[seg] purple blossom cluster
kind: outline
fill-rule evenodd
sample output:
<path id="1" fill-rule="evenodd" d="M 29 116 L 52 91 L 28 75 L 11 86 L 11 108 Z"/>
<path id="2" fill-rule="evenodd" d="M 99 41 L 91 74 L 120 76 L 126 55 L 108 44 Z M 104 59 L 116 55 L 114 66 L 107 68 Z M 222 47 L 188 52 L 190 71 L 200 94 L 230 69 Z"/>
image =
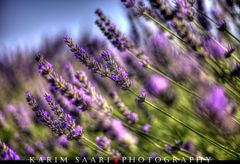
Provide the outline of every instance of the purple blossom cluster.
<path id="1" fill-rule="evenodd" d="M 16 160 L 27 159 L 32 156 L 47 160 L 50 156 L 67 154 L 68 157 L 105 158 L 117 159 L 116 157 L 140 156 L 155 158 L 162 157 L 172 159 L 180 159 L 185 158 L 192 159 L 240 159 L 239 144 L 239 125 L 240 73 L 239 38 L 240 28 L 239 20 L 240 4 L 236 1 L 213 1 L 211 6 L 206 7 L 206 1 L 194 0 L 151 0 L 147 1 L 135 0 L 121 0 L 122 4 L 126 8 L 131 28 L 130 36 L 122 33 L 120 28 L 107 16 L 101 8 L 94 11 L 98 17 L 95 23 L 110 44 L 97 37 L 87 34 L 75 42 L 68 36 L 59 39 L 57 43 L 42 50 L 44 55 L 36 55 L 35 62 L 29 56 L 18 60 L 22 62 L 22 67 L 30 68 L 23 77 L 17 81 L 15 76 L 6 78 L 6 73 L 2 77 L 9 80 L 9 84 L 3 83 L 3 90 L 0 94 L 0 160 Z M 24 71 L 20 68 L 16 70 L 0 65 L 0 71 L 8 70 L 10 76 Z M 7 91 L 17 84 L 10 92 Z M 38 68 L 39 77 L 35 68 Z M 22 101 L 25 92 L 25 101 Z"/>
<path id="2" fill-rule="evenodd" d="M 104 34 L 108 40 L 110 40 L 113 45 L 121 51 L 123 51 L 125 50 L 133 47 L 133 43 L 128 40 L 116 27 L 116 25 L 112 23 L 110 19 L 108 19 L 106 15 L 105 15 L 101 9 L 97 9 L 96 12 L 97 16 L 98 14 L 99 19 L 96 20 L 96 24 Z M 130 6 L 132 5 L 127 5 Z"/>
<path id="3" fill-rule="evenodd" d="M 1 141 L 0 142 L 0 151 L 1 159 L 4 160 L 19 160 L 22 159 L 18 156 L 20 155 L 17 155 L 15 151 L 14 151 L 10 148 L 4 143 Z"/>
<path id="4" fill-rule="evenodd" d="M 106 137 L 104 136 L 105 137 L 101 137 L 97 136 L 96 139 L 95 138 L 97 144 L 100 148 L 105 150 L 109 148 L 110 146 L 111 141 Z"/>
<path id="5" fill-rule="evenodd" d="M 36 99 L 32 96 L 31 96 L 30 92 L 27 91 L 26 94 L 26 99 L 28 103 L 32 108 L 36 115 L 43 124 L 48 127 L 55 133 L 60 136 L 61 135 L 66 135 L 68 139 L 73 140 L 71 139 L 76 139 L 76 140 L 80 139 L 83 133 L 83 129 L 80 125 L 76 125 L 76 124 L 71 115 L 67 114 L 64 113 L 60 106 L 55 103 L 51 98 L 49 95 L 45 95 L 45 98 L 51 109 L 57 117 L 55 120 L 50 114 L 49 111 L 42 109 L 40 105 L 37 103 Z"/>

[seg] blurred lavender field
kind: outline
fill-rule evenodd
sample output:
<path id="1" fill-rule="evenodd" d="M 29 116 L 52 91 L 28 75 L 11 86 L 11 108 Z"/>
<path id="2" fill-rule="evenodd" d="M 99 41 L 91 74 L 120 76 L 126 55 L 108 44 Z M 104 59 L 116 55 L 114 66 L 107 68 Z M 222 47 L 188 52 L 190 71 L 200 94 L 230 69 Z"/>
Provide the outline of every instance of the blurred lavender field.
<path id="1" fill-rule="evenodd" d="M 0 99 L 0 160 L 28 160 L 32 157 L 37 160 L 58 157 L 66 157 L 70 160 L 100 158 L 109 159 L 128 157 L 142 158 L 155 161 L 160 159 L 179 160 L 213 160 L 240 159 L 240 135 L 239 131 L 240 119 L 239 109 L 240 105 L 240 62 L 239 49 L 240 3 L 236 1 L 171 0 L 119 0 L 59 1 L 35 0 L 8 1 L 0 0 L 0 82 L 1 86 Z"/>

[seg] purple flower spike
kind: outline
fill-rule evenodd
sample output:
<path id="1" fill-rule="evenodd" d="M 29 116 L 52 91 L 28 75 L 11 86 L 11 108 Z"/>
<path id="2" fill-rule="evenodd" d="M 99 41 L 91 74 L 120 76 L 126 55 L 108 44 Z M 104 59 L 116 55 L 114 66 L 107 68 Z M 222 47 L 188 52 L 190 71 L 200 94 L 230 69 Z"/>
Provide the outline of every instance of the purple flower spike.
<path id="1" fill-rule="evenodd" d="M 44 64 L 39 64 L 39 73 L 44 74 L 49 74 L 52 70 L 52 64 L 51 64 L 47 62 Z"/>
<path id="2" fill-rule="evenodd" d="M 45 98 L 48 103 L 52 101 L 51 98 L 52 97 L 48 95 L 48 96 L 45 97 Z"/>
<path id="3" fill-rule="evenodd" d="M 127 8 L 132 8 L 135 4 L 135 0 L 121 0 L 121 1 L 125 6 Z"/>
<path id="4" fill-rule="evenodd" d="M 146 91 L 145 90 L 141 88 L 140 91 L 140 92 L 137 97 L 136 100 L 137 102 L 141 103 L 145 101 L 146 95 Z"/>
<path id="5" fill-rule="evenodd" d="M 154 95 L 154 96 L 158 96 L 161 95 L 166 92 L 169 87 L 169 81 L 161 76 L 157 75 L 152 75 L 149 79 L 149 80 L 146 85 L 146 88 L 149 92 L 150 93 Z"/>
<path id="6" fill-rule="evenodd" d="M 227 108 L 229 104 L 229 100 L 226 96 L 224 91 L 223 88 L 219 87 L 220 86 L 215 86 L 207 95 L 203 101 L 201 103 L 199 107 L 200 107 L 201 111 L 206 112 L 209 116 L 218 120 L 222 120 L 223 119 L 229 115 L 227 111 Z"/>
<path id="7" fill-rule="evenodd" d="M 142 128 L 143 132 L 145 133 L 149 133 L 151 129 L 151 125 L 147 124 L 144 124 Z"/>
<path id="8" fill-rule="evenodd" d="M 96 139 L 95 138 L 97 144 L 101 149 L 106 150 L 110 147 L 111 140 L 104 136 L 105 137 L 101 137 L 97 136 Z"/>
<path id="9" fill-rule="evenodd" d="M 185 143 L 184 143 L 182 147 L 184 147 L 182 148 L 190 152 L 193 152 L 195 147 L 194 143 L 190 140 L 188 141 Z"/>
<path id="10" fill-rule="evenodd" d="M 3 142 L 0 140 L 0 159 L 3 160 L 21 160 L 21 158 L 17 155 L 15 151 L 14 151 L 10 148 Z"/>
<path id="11" fill-rule="evenodd" d="M 71 38 L 65 38 L 64 40 L 67 45 L 74 54 L 76 58 L 90 70 L 91 70 L 95 73 L 97 73 L 101 74 L 102 72 L 102 68 L 101 64 L 96 61 L 91 55 L 90 56 L 86 50 L 85 52 L 85 49 L 78 47 L 80 46 L 74 45 L 74 44 Z"/>
<path id="12" fill-rule="evenodd" d="M 35 98 L 29 94 L 25 94 L 28 96 L 26 98 L 28 103 L 32 108 L 36 115 L 44 125 L 48 127 L 55 133 L 60 136 L 61 135 L 66 134 L 68 139 L 72 139 L 77 140 L 81 138 L 83 132 L 83 128 L 79 125 L 76 126 L 75 122 L 69 114 L 65 113 L 61 107 L 54 101 L 53 102 L 52 99 L 49 99 L 49 95 L 47 94 L 45 94 L 45 99 L 52 100 L 47 102 L 49 103 L 48 104 L 51 109 L 54 113 L 56 115 L 57 119 L 54 119 L 54 117 L 52 117 L 48 111 L 42 109 L 38 104 Z"/>
<path id="13" fill-rule="evenodd" d="M 128 118 L 127 118 L 130 123 L 133 124 L 137 122 L 138 118 L 138 114 L 133 112 L 131 112 L 128 116 Z"/>
<path id="14" fill-rule="evenodd" d="M 34 156 L 36 152 L 35 151 L 34 147 L 30 145 L 26 145 L 25 150 L 24 148 L 25 153 L 31 156 Z"/>
<path id="15" fill-rule="evenodd" d="M 41 56 L 36 57 L 41 59 L 42 60 L 38 60 L 39 64 L 39 68 L 40 67 L 42 71 L 40 71 L 41 75 L 45 78 L 52 88 L 59 92 L 76 106 L 79 108 L 81 108 L 82 111 L 88 110 L 90 107 L 90 101 L 87 101 L 90 99 L 84 99 L 86 98 L 85 93 L 81 92 L 78 92 L 77 88 L 73 85 L 71 83 L 67 82 L 53 70 L 52 66 L 48 66 L 51 65 Z M 50 101 L 49 97 L 45 100 Z M 93 65 L 89 64 L 91 65 L 88 66 L 92 68 Z M 87 59 L 89 57 L 85 55 L 87 54 L 84 54 Z M 27 94 L 26 97 L 28 97 Z M 85 63 L 88 64 L 90 63 Z"/>
<path id="16" fill-rule="evenodd" d="M 110 78 L 114 81 L 115 81 L 116 85 L 120 87 L 122 89 L 126 90 L 130 87 L 131 83 L 127 73 L 122 67 L 118 66 L 118 65 L 114 59 L 113 56 L 112 52 L 110 50 L 106 50 L 102 52 L 101 55 L 102 58 L 106 64 L 105 65 L 105 76 L 109 77 Z"/>
<path id="17" fill-rule="evenodd" d="M 168 145 L 165 146 L 167 147 L 165 147 L 167 151 L 171 151 L 172 150 L 172 146 Z"/>
<path id="18" fill-rule="evenodd" d="M 14 151 L 10 149 L 9 152 L 5 152 L 3 155 L 2 160 L 21 160 L 21 159 Z"/>
<path id="19" fill-rule="evenodd" d="M 221 59 L 225 57 L 225 55 L 226 51 L 218 44 L 211 39 L 212 38 L 207 38 L 205 42 L 204 41 L 204 45 L 206 52 L 207 52 L 215 58 L 217 59 Z"/>
<path id="20" fill-rule="evenodd" d="M 126 144 L 133 145 L 131 144 L 136 144 L 137 142 L 137 138 L 136 140 L 135 136 L 131 135 L 132 134 L 128 132 L 123 125 L 121 121 L 117 119 L 113 119 L 111 122 L 111 130 L 114 136 L 117 140 Z"/>
<path id="21" fill-rule="evenodd" d="M 219 31 L 225 31 L 227 27 L 227 25 L 225 21 L 226 20 L 219 20 L 217 23 L 217 24 Z"/>
<path id="22" fill-rule="evenodd" d="M 66 136 L 64 135 L 63 135 L 59 137 L 57 141 L 59 145 L 60 145 L 64 148 L 68 148 L 69 144 L 69 141 L 68 141 Z"/>
<path id="23" fill-rule="evenodd" d="M 79 125 L 77 125 L 75 129 L 70 132 L 68 136 L 68 139 L 77 139 L 81 138 L 81 137 L 83 133 L 83 127 L 82 127 Z"/>
<path id="24" fill-rule="evenodd" d="M 138 114 L 133 112 L 128 109 L 128 108 L 121 99 L 116 92 L 111 92 L 113 93 L 110 93 L 111 98 L 112 97 L 114 103 L 118 108 L 125 118 L 129 123 L 134 124 L 138 121 Z"/>
<path id="25" fill-rule="evenodd" d="M 126 49 L 133 48 L 133 43 L 124 36 L 116 27 L 111 21 L 103 12 L 102 10 L 98 9 L 97 8 L 96 13 L 100 19 L 96 20 L 96 24 L 100 29 L 106 37 L 117 49 L 121 51 L 125 51 Z M 130 7 L 134 5 L 134 1 L 129 1 L 129 0 L 123 3 Z"/>

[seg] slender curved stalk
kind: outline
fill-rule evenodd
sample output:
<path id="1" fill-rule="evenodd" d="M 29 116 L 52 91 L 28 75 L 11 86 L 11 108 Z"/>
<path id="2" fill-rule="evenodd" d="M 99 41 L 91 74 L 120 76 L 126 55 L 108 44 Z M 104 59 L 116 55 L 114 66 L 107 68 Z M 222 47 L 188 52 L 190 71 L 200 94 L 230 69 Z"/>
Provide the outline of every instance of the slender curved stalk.
<path id="1" fill-rule="evenodd" d="M 179 123 L 183 126 L 196 134 L 210 143 L 214 145 L 219 148 L 225 152 L 234 156 L 238 158 L 239 160 L 240 158 L 240 153 L 236 152 L 233 150 L 221 144 L 216 142 L 205 135 L 195 130 L 191 127 L 187 125 L 183 122 L 170 114 L 167 112 L 157 107 L 157 106 L 145 99 L 144 103 L 145 103 L 150 106 L 156 109 L 162 113 L 163 114 L 170 118 Z M 130 89 L 129 90 L 132 94 L 137 95 L 137 94 Z"/>
<path id="2" fill-rule="evenodd" d="M 225 49 L 223 50 L 227 52 L 229 50 L 226 48 L 220 43 L 215 39 L 212 37 L 210 35 L 206 30 L 205 32 L 205 28 L 204 30 L 199 23 L 195 20 L 193 21 L 196 26 L 200 29 L 203 30 L 205 34 L 209 37 L 223 49 Z M 232 57 L 239 63 L 240 63 L 240 59 L 237 58 L 237 57 L 233 52 Z"/>
<path id="3" fill-rule="evenodd" d="M 181 84 L 180 84 L 168 76 L 162 72 L 158 70 L 149 64 L 145 67 L 156 73 L 164 77 L 174 84 L 175 85 L 179 87 L 185 91 L 198 98 L 201 99 L 201 98 L 198 94 L 193 91 L 192 91 Z M 134 57 L 138 60 L 140 60 L 132 51 L 128 50 L 127 50 L 130 55 Z"/>
<path id="4" fill-rule="evenodd" d="M 156 137 L 149 134 L 146 134 L 141 131 L 140 130 L 133 127 L 128 126 L 130 125 L 124 125 L 126 126 L 130 129 L 134 130 L 135 132 L 145 136 L 149 138 L 149 139 L 153 139 L 157 141 L 167 145 L 172 145 L 166 141 L 165 140 L 156 138 Z M 198 155 L 192 154 L 194 153 L 188 152 L 188 151 L 181 148 L 180 149 L 179 151 L 182 153 L 185 153 L 192 156 L 196 157 Z M 200 157 L 202 159 L 206 159 L 204 157 Z"/>
<path id="5" fill-rule="evenodd" d="M 240 62 L 240 58 L 239 60 L 235 54 L 232 54 L 232 56 L 239 64 Z"/>
<path id="6" fill-rule="evenodd" d="M 228 35 L 229 33 L 229 35 L 240 43 L 240 40 L 228 30 L 225 30 Z"/>
<path id="7" fill-rule="evenodd" d="M 163 148 L 158 144 L 145 136 L 141 134 L 139 134 L 139 135 L 149 142 L 155 146 L 169 155 L 176 159 L 179 159 L 177 157 L 170 153 L 166 150 Z"/>
<path id="8" fill-rule="evenodd" d="M 160 146 L 153 141 L 151 139 L 153 139 L 157 141 L 162 143 L 163 144 L 167 145 L 171 145 L 170 143 L 163 139 L 161 139 L 161 140 L 151 135 L 143 133 L 142 131 L 134 127 L 129 126 L 127 123 L 124 123 L 123 119 L 118 117 L 117 115 L 113 113 L 113 115 L 117 117 L 118 118 L 123 121 L 124 126 L 133 131 L 136 133 L 140 134 L 140 135 L 144 136 L 144 138 L 150 142 L 150 139 L 151 141 L 151 143 L 159 148 Z M 179 153 L 180 151 L 180 154 L 186 157 L 187 156 L 185 154 L 187 154 L 195 157 L 198 156 L 194 154 L 185 150 L 180 148 Z M 173 155 L 164 149 L 162 148 L 161 148 L 161 150 L 165 151 L 168 154 Z M 204 160 L 206 158 L 201 157 L 200 158 Z M 184 154 L 182 154 L 184 153 L 186 153 Z M 148 138 L 145 138 L 146 137 Z"/>
<path id="9" fill-rule="evenodd" d="M 149 14 L 146 12 L 144 12 L 143 15 L 148 18 L 155 22 L 160 28 L 168 32 L 172 35 L 178 39 L 182 42 L 186 44 L 186 42 L 179 36 L 172 31 L 167 27 L 161 23 Z"/>
<path id="10" fill-rule="evenodd" d="M 105 155 L 106 156 L 111 156 L 113 155 L 101 149 L 94 143 L 90 140 L 84 136 L 82 136 L 82 139 L 87 143 L 87 147 L 88 146 L 92 149 L 96 151 Z"/>
<path id="11" fill-rule="evenodd" d="M 193 91 L 190 90 L 184 86 L 180 84 L 168 76 L 158 70 L 151 66 L 148 66 L 149 69 L 163 76 L 175 85 L 179 87 L 189 93 L 200 99 L 202 98 L 198 95 L 198 94 Z"/>
<path id="12" fill-rule="evenodd" d="M 208 15 L 203 13 L 194 6 L 192 7 L 200 14 L 212 22 L 216 25 L 217 25 L 217 22 L 213 19 L 208 16 Z M 224 31 L 237 41 L 240 43 L 240 40 L 228 30 L 226 28 Z"/>
<path id="13" fill-rule="evenodd" d="M 144 12 L 143 15 L 148 18 L 155 22 L 158 25 L 164 30 L 168 32 L 172 35 L 177 38 L 181 41 L 186 44 L 186 42 L 180 37 L 172 31 L 157 20 L 151 16 L 151 15 L 146 12 Z M 240 44 L 240 40 L 239 40 L 230 32 L 226 29 L 225 31 L 237 40 L 239 41 Z M 189 92 L 189 90 L 183 86 L 181 86 L 181 88 L 192 94 L 193 94 L 199 98 L 201 98 L 196 95 L 196 94 Z M 237 58 L 235 54 L 232 55 L 232 56 L 236 61 L 240 63 L 240 59 Z M 214 20 L 207 16 L 208 15 L 202 14 L 214 23 L 217 24 Z M 200 25 L 195 21 L 194 20 L 194 24 L 198 26 L 197 27 L 201 28 L 200 27 Z M 217 43 L 218 44 L 223 48 L 226 50 L 226 48 L 224 47 L 214 39 L 215 43 L 216 41 Z M 199 9 L 197 9 L 194 7 L 197 11 Z M 175 84 L 177 83 L 174 80 Z M 206 33 L 208 36 L 210 35 Z M 213 39 L 212 36 L 211 38 Z M 155 69 L 154 71 L 156 72 Z M 179 84 L 178 86 L 180 86 Z"/>
<path id="14" fill-rule="evenodd" d="M 169 77 L 167 76 L 163 73 L 154 68 L 153 66 L 149 65 L 148 68 L 157 73 L 163 76 L 173 83 L 179 87 L 183 89 L 189 93 L 197 97 L 197 98 L 201 98 L 198 94 L 192 91 L 180 84 L 175 81 Z M 174 33 L 169 29 L 160 23 L 159 21 L 152 17 L 147 13 L 145 14 L 149 16 L 148 17 L 161 26 L 162 26 L 163 29 L 167 31 L 171 34 L 176 37 L 179 37 L 174 35 L 177 35 Z M 211 40 L 212 38 L 213 40 L 214 41 L 226 51 L 228 50 L 224 47 L 218 42 L 213 38 L 211 36 Z M 238 59 L 235 55 L 234 53 L 233 55 L 232 55 L 235 60 L 240 63 L 240 59 Z M 194 20 L 194 24 L 200 28 L 200 25 L 195 21 Z M 231 90 L 234 94 L 238 96 L 235 92 Z M 207 32 L 206 34 L 209 36 L 210 36 Z"/>
<path id="15" fill-rule="evenodd" d="M 205 61 L 210 65 L 213 70 L 218 73 L 218 71 L 214 68 L 216 67 L 220 69 L 219 72 L 220 70 L 223 74 L 224 72 L 224 70 L 220 67 L 216 61 L 211 59 L 212 58 L 208 58 L 210 59 Z M 240 98 L 240 94 L 234 90 L 233 86 L 229 86 L 229 87 L 225 85 L 224 86 L 225 88 L 231 92 L 236 96 L 239 98 Z M 232 82 L 228 81 L 224 76 L 223 79 L 223 80 L 229 83 L 230 83 Z"/>

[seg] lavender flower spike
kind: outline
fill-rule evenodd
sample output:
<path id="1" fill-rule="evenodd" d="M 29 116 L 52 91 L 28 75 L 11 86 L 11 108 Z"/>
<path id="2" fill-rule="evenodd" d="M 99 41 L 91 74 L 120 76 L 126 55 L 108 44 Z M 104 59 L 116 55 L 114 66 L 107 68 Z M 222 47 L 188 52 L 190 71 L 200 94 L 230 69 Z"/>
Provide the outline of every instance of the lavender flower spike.
<path id="1" fill-rule="evenodd" d="M 98 73 L 101 74 L 103 69 L 102 70 L 102 66 L 92 57 L 82 48 L 81 48 L 76 45 L 74 45 L 72 39 L 68 37 L 65 37 L 64 40 L 65 42 L 73 53 L 74 53 L 76 58 L 90 70 L 94 72 L 94 73 Z"/>
<path id="2" fill-rule="evenodd" d="M 116 92 L 111 92 L 110 95 L 113 100 L 113 101 L 116 106 L 120 111 L 128 122 L 132 124 L 135 124 L 138 120 L 138 114 L 133 112 L 130 110 L 128 108 L 120 98 Z"/>
<path id="3" fill-rule="evenodd" d="M 98 73 L 100 75 L 104 77 L 107 77 L 115 81 L 116 85 L 120 87 L 122 89 L 126 90 L 130 87 L 131 83 L 128 77 L 128 75 L 126 71 L 122 68 L 118 66 L 114 59 L 113 59 L 111 51 L 107 50 L 102 52 L 101 55 L 101 56 L 105 63 L 105 67 L 97 62 L 94 58 L 90 57 L 88 53 L 83 49 L 78 47 L 79 46 L 74 45 L 71 38 L 65 38 L 65 40 L 66 44 L 70 47 L 71 51 L 75 53 L 75 57 L 83 64 L 89 69 L 93 71 L 94 73 Z"/>
<path id="4" fill-rule="evenodd" d="M 79 140 L 81 137 L 83 133 L 83 129 L 80 125 L 76 125 L 75 121 L 72 119 L 71 115 L 64 113 L 60 106 L 55 103 L 51 98 L 49 95 L 45 95 L 45 98 L 49 105 L 52 111 L 54 111 L 54 112 L 57 117 L 58 118 L 54 120 L 53 117 L 51 117 L 47 111 L 42 109 L 36 101 L 36 100 L 32 95 L 31 97 L 30 92 L 26 92 L 26 98 L 28 103 L 32 108 L 32 109 L 43 124 L 48 127 L 55 133 L 60 136 L 60 135 L 65 134 L 69 140 L 75 139 L 73 140 Z"/>
<path id="5" fill-rule="evenodd" d="M 144 124 L 142 128 L 142 131 L 145 133 L 149 133 L 151 129 L 151 125 L 148 124 Z"/>
<path id="6" fill-rule="evenodd" d="M 50 116 L 48 112 L 48 111 L 42 109 L 38 103 L 37 103 L 36 99 L 32 96 L 31 95 L 29 91 L 28 90 L 25 94 L 27 102 L 32 109 L 35 113 L 37 117 L 45 126 L 50 128 L 51 130 L 52 131 L 58 135 L 60 135 L 64 134 L 64 132 L 62 128 L 61 129 L 61 125 L 60 122 L 54 122 L 54 121 Z"/>
<path id="7" fill-rule="evenodd" d="M 216 118 L 214 119 L 219 119 L 221 120 L 228 116 L 230 114 L 227 112 L 227 108 L 229 104 L 229 100 L 225 94 L 225 92 L 222 88 L 218 86 L 214 86 L 211 91 L 207 94 L 206 98 L 198 105 L 200 105 L 199 107 L 202 112 L 205 112 L 209 114 L 209 116 Z"/>
<path id="8" fill-rule="evenodd" d="M 79 125 L 77 125 L 76 127 L 75 122 L 72 118 L 71 115 L 64 113 L 62 108 L 54 101 L 51 99 L 50 95 L 46 94 L 45 93 L 45 98 L 49 105 L 51 109 L 59 118 L 62 123 L 62 127 L 67 128 L 69 132 L 67 135 L 67 138 L 70 139 L 77 139 L 81 138 L 81 137 L 83 133 L 83 128 Z"/>
<path id="9" fill-rule="evenodd" d="M 154 96 L 158 96 L 163 94 L 169 89 L 170 85 L 168 80 L 161 76 L 157 75 L 152 75 L 151 77 L 150 75 L 148 82 L 147 80 L 146 88 L 149 92 L 150 93 L 154 95 Z"/>
<path id="10" fill-rule="evenodd" d="M 123 125 L 123 124 L 120 120 L 116 119 L 112 119 L 114 120 L 111 120 L 111 129 L 112 135 L 113 133 L 116 138 L 116 139 L 125 144 L 130 145 L 128 146 L 136 145 L 138 141 L 137 138 L 127 131 L 127 130 Z"/>
<path id="11" fill-rule="evenodd" d="M 66 136 L 64 135 L 63 135 L 59 137 L 57 141 L 58 144 L 67 149 L 69 146 L 69 141 L 68 141 Z"/>
<path id="12" fill-rule="evenodd" d="M 114 46 L 120 51 L 125 51 L 126 49 L 130 49 L 134 47 L 133 43 L 127 38 L 117 29 L 115 24 L 112 23 L 110 19 L 108 19 L 106 15 L 105 15 L 101 9 L 97 9 L 95 13 L 98 15 L 99 18 L 100 19 L 96 20 L 96 24 L 107 38 L 113 45 Z M 123 3 L 130 7 L 134 5 L 134 2 L 125 2 Z"/>
<path id="13" fill-rule="evenodd" d="M 3 142 L 0 140 L 0 160 L 21 160 L 21 158 L 15 153 L 17 152 L 15 152 L 10 148 Z"/>
<path id="14" fill-rule="evenodd" d="M 105 111 L 110 112 L 112 111 L 112 107 L 108 104 L 104 97 L 102 97 L 100 93 L 97 92 L 95 88 L 88 79 L 88 78 L 85 72 L 83 71 L 79 71 L 75 73 L 75 78 L 78 80 L 79 88 L 83 88 L 87 95 L 91 96 L 98 107 L 99 108 L 104 110 Z"/>
<path id="15" fill-rule="evenodd" d="M 125 6 L 127 8 L 132 8 L 135 4 L 136 3 L 135 0 L 121 0 L 121 1 Z"/>
<path id="16" fill-rule="evenodd" d="M 232 115 L 232 111 L 234 111 L 235 106 L 233 102 L 231 102 L 229 98 L 226 94 L 223 88 L 217 85 L 214 85 L 210 91 L 206 94 L 204 99 L 198 102 L 197 103 L 197 108 L 200 115 L 201 113 L 201 115 L 209 118 L 213 120 L 212 121 L 216 123 L 216 125 L 222 129 L 224 133 L 230 133 L 235 131 L 236 130 L 236 126 L 235 122 L 231 119 Z"/>
<path id="17" fill-rule="evenodd" d="M 110 146 L 111 140 L 104 136 L 105 137 L 101 137 L 97 136 L 96 139 L 95 138 L 97 144 L 101 149 L 106 150 L 109 148 L 110 148 Z"/>
<path id="18" fill-rule="evenodd" d="M 106 64 L 105 67 L 106 76 L 115 81 L 116 85 L 120 87 L 122 89 L 126 90 L 131 86 L 131 82 L 128 76 L 128 74 L 122 67 L 118 66 L 118 65 L 113 58 L 113 55 L 111 51 L 110 50 L 106 50 L 102 52 L 101 55 L 102 58 Z"/>
<path id="19" fill-rule="evenodd" d="M 91 97 L 85 94 L 84 93 L 82 90 L 77 90 L 77 88 L 72 85 L 73 84 L 67 82 L 53 70 L 52 65 L 45 60 L 44 60 L 42 56 L 37 56 L 36 59 L 39 63 L 39 71 L 44 78 L 51 84 L 51 87 L 53 87 L 58 91 L 60 91 L 62 95 L 66 97 L 72 104 L 78 107 L 81 111 L 85 111 L 90 109 L 91 105 Z"/>

